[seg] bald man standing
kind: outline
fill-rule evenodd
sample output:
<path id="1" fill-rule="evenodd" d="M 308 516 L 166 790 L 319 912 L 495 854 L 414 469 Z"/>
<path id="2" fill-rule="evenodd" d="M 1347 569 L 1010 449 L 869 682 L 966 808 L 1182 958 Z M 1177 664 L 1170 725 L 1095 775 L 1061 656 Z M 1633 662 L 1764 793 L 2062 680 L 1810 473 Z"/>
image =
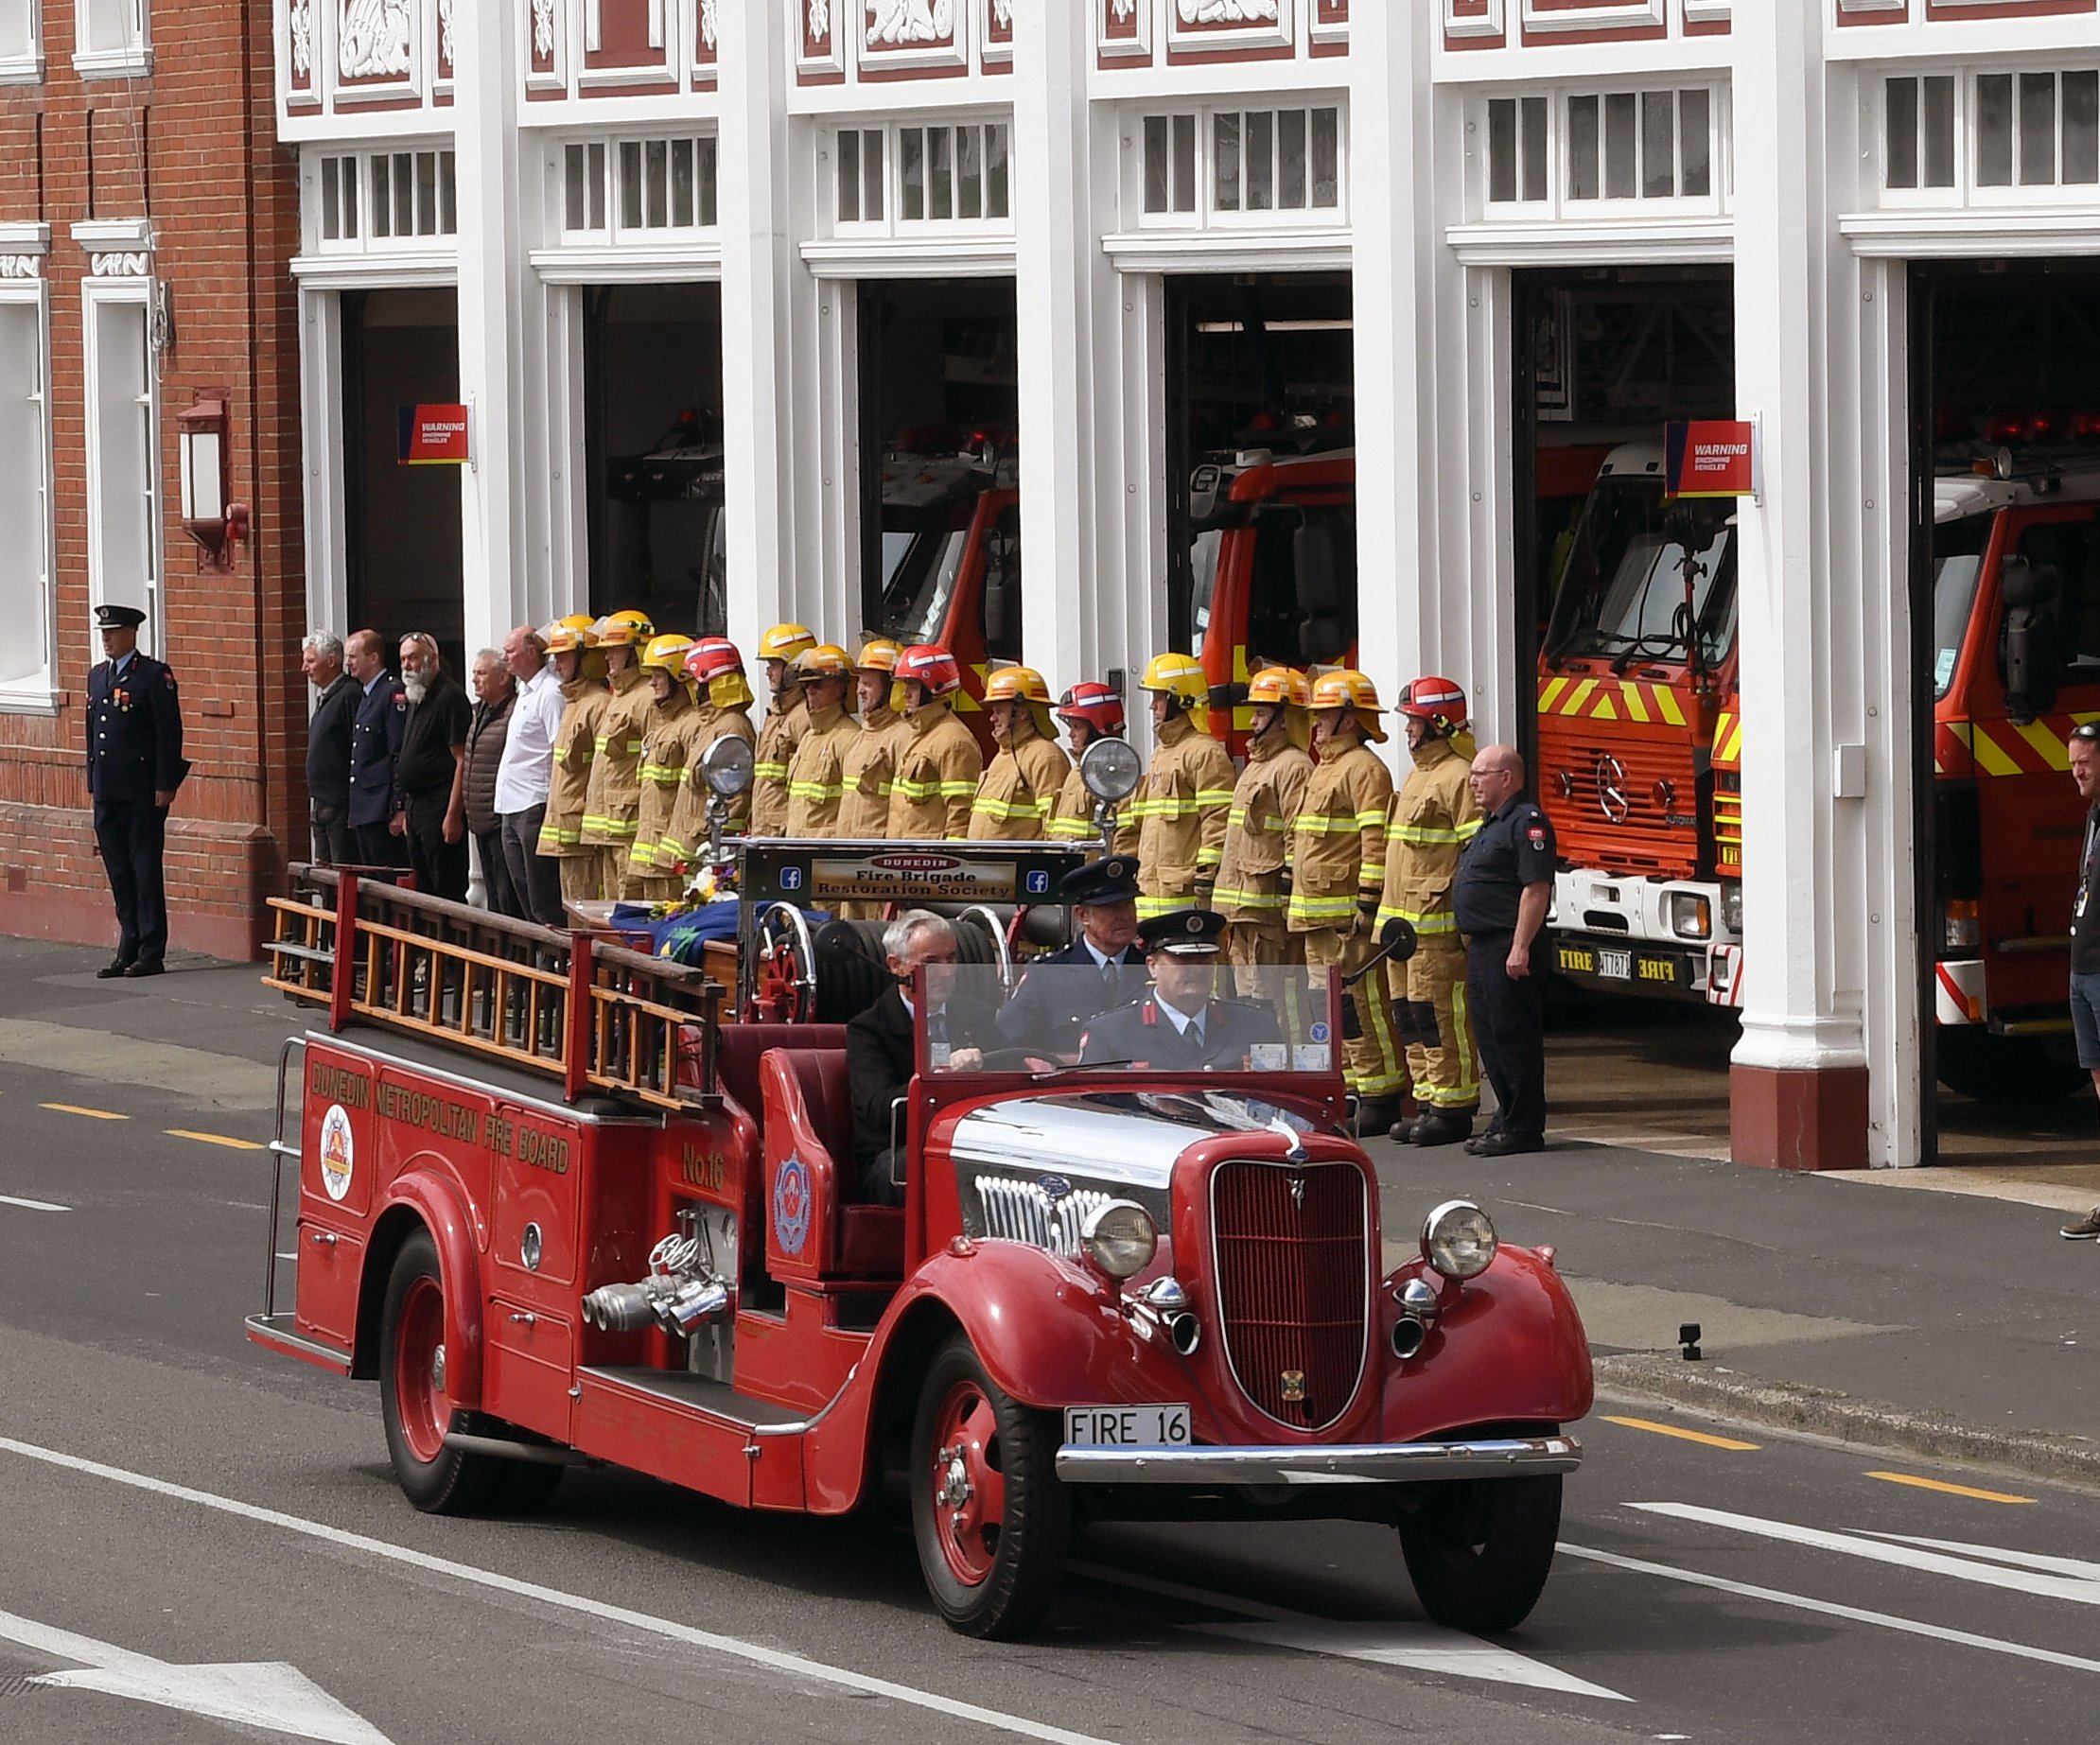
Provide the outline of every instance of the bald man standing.
<path id="1" fill-rule="evenodd" d="M 1481 1064 L 1498 1106 L 1486 1132 L 1466 1142 L 1466 1151 L 1494 1158 L 1544 1149 L 1545 1104 L 1542 992 L 1548 955 L 1540 938 L 1551 899 L 1558 852 L 1552 826 L 1541 809 L 1525 794 L 1526 773 L 1522 757 L 1512 745 L 1496 744 L 1479 750 L 1467 779 L 1482 820 L 1478 833 L 1461 847 L 1452 894 L 1457 924 L 1467 944 L 1467 987 Z"/>

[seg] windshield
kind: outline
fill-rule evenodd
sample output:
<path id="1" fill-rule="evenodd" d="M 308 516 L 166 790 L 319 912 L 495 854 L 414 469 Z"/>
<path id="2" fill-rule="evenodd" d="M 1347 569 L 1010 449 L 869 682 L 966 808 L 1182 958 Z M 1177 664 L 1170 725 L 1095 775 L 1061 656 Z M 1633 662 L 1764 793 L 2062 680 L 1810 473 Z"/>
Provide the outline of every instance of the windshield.
<path id="1" fill-rule="evenodd" d="M 1200 532 L 1192 543 L 1190 556 L 1192 581 L 1193 628 L 1192 646 L 1200 649 L 1204 644 L 1211 618 L 1223 536 L 1222 529 L 1212 528 Z"/>
<path id="2" fill-rule="evenodd" d="M 1952 684 L 1960 652 L 1966 641 L 1988 537 L 1989 516 L 1971 516 L 1937 527 L 1934 534 L 1934 700 L 1945 698 Z"/>
<path id="3" fill-rule="evenodd" d="M 1339 1001 L 1334 970 L 1278 966 L 1235 968 L 1209 958 L 1160 959 L 1150 968 L 1039 963 L 1022 971 L 1010 995 L 996 964 L 928 964 L 916 1022 L 925 1071 L 947 1075 L 1031 1073 L 1052 1075 L 1070 1071 L 1151 1069 L 1178 1073 L 1256 1073 L 1330 1075 L 1337 1068 L 1333 1041 Z"/>
<path id="4" fill-rule="evenodd" d="M 967 548 L 969 524 L 973 503 L 965 502 L 956 509 L 927 511 L 884 509 L 882 634 L 907 645 L 940 639 Z"/>
<path id="5" fill-rule="evenodd" d="M 1665 507 L 1659 480 L 1608 478 L 1600 481 L 1582 515 L 1558 583 L 1548 653 L 1551 660 L 1582 655 L 1659 660 L 1686 655 L 1688 637 L 1686 546 L 1692 557 L 1689 623 L 1695 626 L 1700 660 L 1710 667 L 1724 657 L 1733 642 L 1736 606 L 1735 508 L 1731 500 L 1682 501 Z"/>

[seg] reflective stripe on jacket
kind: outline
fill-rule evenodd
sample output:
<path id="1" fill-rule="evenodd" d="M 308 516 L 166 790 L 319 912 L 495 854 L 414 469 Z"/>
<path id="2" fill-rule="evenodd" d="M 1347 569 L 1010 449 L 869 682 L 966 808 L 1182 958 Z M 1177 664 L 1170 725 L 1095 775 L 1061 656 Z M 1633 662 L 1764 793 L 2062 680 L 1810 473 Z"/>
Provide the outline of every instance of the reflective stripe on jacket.
<path id="1" fill-rule="evenodd" d="M 972 800 L 968 834 L 973 840 L 1032 841 L 1041 839 L 1046 833 L 1052 810 L 1072 768 L 1061 747 L 1041 736 L 1032 722 L 1016 710 L 1015 743 L 999 751 L 986 770 Z"/>
<path id="2" fill-rule="evenodd" d="M 1234 791 L 1213 903 L 1231 921 L 1282 920 L 1286 904 L 1283 874 L 1288 862 L 1291 825 L 1314 769 L 1310 757 L 1279 729 L 1250 744 L 1249 761 Z"/>
<path id="3" fill-rule="evenodd" d="M 784 834 L 787 823 L 789 769 L 795 750 L 810 725 L 807 707 L 798 685 L 785 702 L 777 694 L 758 734 L 750 811 L 749 835 L 775 837 Z"/>
<path id="4" fill-rule="evenodd" d="M 654 696 L 638 667 L 630 666 L 609 680 L 608 703 L 601 719 L 591 764 L 589 786 L 582 827 L 582 842 L 610 846 L 628 847 L 635 839 L 639 805 L 639 763 L 651 714 L 655 707 Z"/>
<path id="5" fill-rule="evenodd" d="M 839 815 L 838 836 L 852 839 L 880 839 L 887 834 L 894 779 L 900 755 L 911 732 L 902 719 L 884 705 L 866 713 L 845 753 L 842 775 L 845 790 Z"/>
<path id="6" fill-rule="evenodd" d="M 1480 828 L 1481 818 L 1470 790 L 1468 758 L 1448 740 L 1431 738 L 1413 752 L 1413 766 L 1392 803 L 1388 832 L 1387 871 L 1378 919 L 1405 918 L 1420 936 L 1457 934 L 1450 896 L 1461 847 Z"/>
<path id="7" fill-rule="evenodd" d="M 972 735 L 943 702 L 927 703 L 906 720 L 912 736 L 902 743 L 893 788 L 887 836 L 896 841 L 958 839 L 967 835 L 971 807 L 984 770 L 983 757 Z"/>
<path id="8" fill-rule="evenodd" d="M 1199 730 L 1186 714 L 1176 714 L 1163 724 L 1151 764 L 1132 801 L 1129 813 L 1138 829 L 1140 916 L 1148 916 L 1171 910 L 1192 898 L 1198 881 L 1216 879 L 1237 774 L 1222 743 Z"/>
<path id="9" fill-rule="evenodd" d="M 581 677 L 563 686 L 565 707 L 554 736 L 549 799 L 536 851 L 556 858 L 581 853 L 581 825 L 587 802 L 589 777 L 601 720 L 611 699 L 600 681 Z"/>
<path id="10" fill-rule="evenodd" d="M 1385 832 L 1393 788 L 1391 773 L 1374 752 L 1358 741 L 1338 756 L 1318 762 L 1311 773 L 1292 832 L 1292 891 L 1286 914 L 1291 932 L 1354 928 L 1361 900 L 1380 899 L 1385 878 Z"/>
<path id="11" fill-rule="evenodd" d="M 644 877 L 670 876 L 676 870 L 675 845 L 664 842 L 684 778 L 691 722 L 695 709 L 682 681 L 667 701 L 653 706 L 638 772 L 640 794 L 635 841 L 629 863 L 631 871 Z M 659 848 L 674 850 L 659 858 Z"/>
<path id="12" fill-rule="evenodd" d="M 747 744 L 755 743 L 756 732 L 746 713 L 740 708 L 721 709 L 702 702 L 688 715 L 685 777 L 678 788 L 671 818 L 657 846 L 656 864 L 659 871 L 685 871 L 697 862 L 701 847 L 709 839 L 708 809 L 709 794 L 702 770 L 707 750 L 721 737 L 739 737 Z M 743 834 L 748 826 L 750 796 L 748 789 L 729 802 L 725 835 Z"/>
<path id="13" fill-rule="evenodd" d="M 789 769 L 785 834 L 791 838 L 827 837 L 838 835 L 838 819 L 845 790 L 843 773 L 846 751 L 860 730 L 857 722 L 839 705 L 809 712 L 809 726 L 796 746 Z"/>

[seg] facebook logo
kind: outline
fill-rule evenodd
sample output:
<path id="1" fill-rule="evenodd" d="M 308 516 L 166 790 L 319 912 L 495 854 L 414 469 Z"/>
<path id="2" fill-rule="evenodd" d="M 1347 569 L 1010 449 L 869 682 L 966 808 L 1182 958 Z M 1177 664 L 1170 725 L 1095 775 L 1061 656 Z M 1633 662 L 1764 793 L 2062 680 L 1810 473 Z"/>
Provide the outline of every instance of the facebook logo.
<path id="1" fill-rule="evenodd" d="M 1047 872 L 1039 870 L 1027 873 L 1025 882 L 1027 895 L 1038 896 L 1048 894 L 1049 886 L 1049 876 Z"/>
<path id="2" fill-rule="evenodd" d="M 781 869 L 780 879 L 781 888 L 787 891 L 795 891 L 801 888 L 804 876 L 803 869 L 796 866 L 789 866 Z"/>

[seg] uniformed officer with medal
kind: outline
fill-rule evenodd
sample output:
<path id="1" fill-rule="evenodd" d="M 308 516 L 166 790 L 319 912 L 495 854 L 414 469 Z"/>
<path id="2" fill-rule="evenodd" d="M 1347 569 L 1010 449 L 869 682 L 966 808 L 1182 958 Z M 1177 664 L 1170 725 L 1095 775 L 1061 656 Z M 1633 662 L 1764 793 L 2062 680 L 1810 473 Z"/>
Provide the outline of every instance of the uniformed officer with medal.
<path id="1" fill-rule="evenodd" d="M 1245 1071 L 1256 1046 L 1279 1044 L 1282 1038 L 1273 1015 L 1264 1007 L 1215 998 L 1216 967 L 1221 961 L 1225 916 L 1210 910 L 1178 909 L 1139 923 L 1138 934 L 1154 985 L 1139 1003 L 1099 1013 L 1088 1026 L 1081 1044 L 1081 1066 L 1128 1063 L 1165 1071 Z"/>
<path id="2" fill-rule="evenodd" d="M 169 666 L 137 651 L 137 632 L 148 615 L 134 607 L 106 604 L 94 609 L 105 656 L 89 673 L 86 716 L 86 769 L 97 845 L 112 891 L 119 931 L 116 954 L 97 976 L 139 978 L 162 973 L 167 935 L 163 863 L 167 814 L 190 765 L 183 756 L 183 730 L 177 677 Z"/>

